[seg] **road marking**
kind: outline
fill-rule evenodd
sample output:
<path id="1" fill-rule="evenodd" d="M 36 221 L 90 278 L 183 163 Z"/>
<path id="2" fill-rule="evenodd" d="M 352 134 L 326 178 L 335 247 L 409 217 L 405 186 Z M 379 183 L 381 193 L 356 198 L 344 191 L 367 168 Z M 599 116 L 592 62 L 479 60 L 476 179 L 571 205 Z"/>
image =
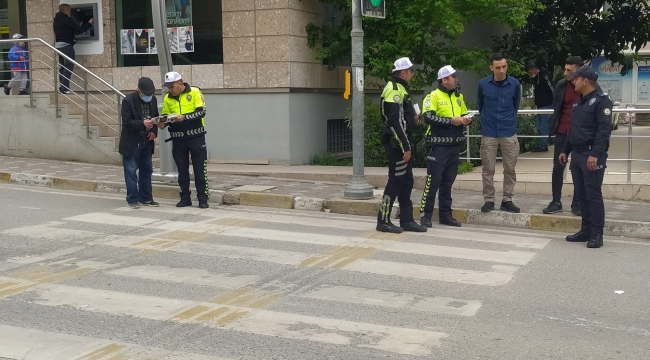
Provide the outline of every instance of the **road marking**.
<path id="1" fill-rule="evenodd" d="M 206 270 L 200 269 L 170 268 L 172 267 L 149 265 L 122 268 L 106 272 L 109 274 L 122 276 L 161 281 L 169 281 L 178 283 L 225 288 L 238 288 L 256 282 L 260 276 L 252 275 L 239 275 L 239 276 L 228 274 L 212 274 Z"/>
<path id="2" fill-rule="evenodd" d="M 461 269 L 374 260 L 358 258 L 353 262 L 336 267 L 344 271 L 350 271 L 380 275 L 385 275 L 428 280 L 495 286 L 506 284 L 512 277 L 517 267 L 509 266 L 510 272 L 506 272 L 502 270 L 492 272 Z M 267 249 L 244 247 L 206 243 L 185 243 L 185 244 L 166 250 L 176 252 L 201 256 L 224 257 L 234 259 L 241 259 L 295 266 L 305 266 L 305 259 L 317 258 L 317 255 L 295 252 Z M 104 245 L 137 248 L 131 245 L 133 241 L 132 237 L 121 238 L 117 236 L 111 236 L 107 240 L 100 242 Z"/>
<path id="3" fill-rule="evenodd" d="M 56 333 L 10 326 L 0 325 L 0 358 L 28 360 L 41 360 L 45 359 L 52 360 L 66 359 L 75 360 L 182 360 L 227 360 L 225 358 L 173 351 L 157 348 L 149 348 L 132 344 L 118 343 L 106 340 Z"/>
<path id="4" fill-rule="evenodd" d="M 65 240 L 69 241 L 85 239 L 100 236 L 100 233 L 78 230 L 59 228 L 46 225 L 31 225 L 33 226 L 28 226 L 10 229 L 1 232 L 6 235 L 20 236 L 44 239 L 53 240 Z"/>
<path id="5" fill-rule="evenodd" d="M 299 340 L 305 340 L 329 344 L 350 345 L 354 342 L 358 347 L 371 348 L 383 351 L 409 355 L 429 355 L 433 347 L 441 347 L 441 339 L 446 338 L 448 334 L 437 332 L 403 328 L 293 314 L 227 305 L 234 312 L 227 318 L 215 321 L 207 321 L 189 320 L 190 323 L 240 332 Z M 170 319 L 177 314 L 197 306 L 201 306 L 217 310 L 225 306 L 208 302 L 198 303 L 185 300 L 167 299 L 149 296 L 52 284 L 48 284 L 35 288 L 36 304 L 51 306 L 68 306 L 88 311 L 158 320 Z"/>
<path id="6" fill-rule="evenodd" d="M 344 286 L 323 285 L 318 288 L 297 296 L 315 299 L 370 305 L 411 310 L 464 316 L 474 316 L 482 305 L 482 302 L 477 300 L 465 300 L 443 297 L 422 297 L 414 294 L 402 293 L 371 289 L 367 289 Z"/>
<path id="7" fill-rule="evenodd" d="M 50 266 L 40 266 L 31 269 L 18 272 L 11 274 L 6 278 L 0 278 L 0 282 L 3 279 L 9 279 L 0 283 L 3 287 L 0 291 L 0 298 L 11 296 L 16 294 L 33 288 L 39 285 L 58 281 L 84 274 L 93 270 L 89 268 L 79 268 L 72 270 L 55 273 Z M 20 281 L 15 281 L 16 278 Z"/>
<path id="8" fill-rule="evenodd" d="M 351 220 L 334 215 L 315 213 L 304 214 L 295 210 L 287 211 L 278 210 L 266 214 L 264 209 L 252 211 L 242 210 L 217 210 L 206 212 L 198 209 L 162 207 L 159 208 L 146 208 L 147 211 L 181 214 L 191 214 L 222 219 L 232 219 L 255 220 L 259 222 L 268 222 L 340 229 L 363 231 L 374 233 L 375 221 L 360 217 Z M 553 239 L 547 238 L 545 234 L 527 233 L 523 236 L 514 231 L 489 229 L 484 231 L 453 229 L 436 226 L 425 233 L 409 233 L 409 235 L 430 237 L 501 244 L 533 249 L 542 249 Z"/>

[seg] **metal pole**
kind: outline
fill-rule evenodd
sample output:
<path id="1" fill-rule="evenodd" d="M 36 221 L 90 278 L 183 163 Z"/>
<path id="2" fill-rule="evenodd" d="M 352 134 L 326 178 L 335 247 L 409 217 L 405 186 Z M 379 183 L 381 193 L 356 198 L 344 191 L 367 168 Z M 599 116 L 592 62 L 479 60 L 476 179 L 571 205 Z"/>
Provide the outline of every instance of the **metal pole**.
<path id="1" fill-rule="evenodd" d="M 32 58 L 31 54 L 28 53 L 28 67 L 29 65 L 28 74 L 28 80 L 30 96 L 30 107 L 34 107 L 33 84 L 33 74 L 32 69 L 33 65 Z M 29 46 L 28 43 L 27 46 Z"/>
<path id="2" fill-rule="evenodd" d="M 173 71 L 173 65 L 171 57 L 171 51 L 169 45 L 167 31 L 167 20 L 164 0 L 151 0 L 152 8 L 153 20 L 160 71 L 161 84 L 164 84 L 164 75 L 168 72 Z M 164 142 L 170 137 L 169 131 L 158 131 L 160 155 L 160 173 L 154 173 L 153 178 L 157 180 L 173 182 L 177 181 L 177 169 L 172 154 L 172 146 L 171 142 Z M 162 99 L 164 99 L 167 89 L 162 87 Z"/>
<path id="3" fill-rule="evenodd" d="M 353 174 L 350 182 L 344 191 L 344 197 L 352 199 L 369 199 L 373 198 L 373 189 L 367 182 L 364 173 L 364 49 L 363 40 L 364 34 L 362 27 L 360 0 L 352 0 L 352 29 L 351 33 L 352 57 L 351 61 L 352 71 L 352 121 L 353 143 Z"/>
<path id="4" fill-rule="evenodd" d="M 631 175 L 632 169 L 632 137 L 631 137 L 633 133 L 632 118 L 631 113 L 630 114 L 628 125 L 628 151 L 627 172 L 627 183 L 630 184 L 632 183 L 632 179 Z"/>
<path id="5" fill-rule="evenodd" d="M 121 107 L 121 105 L 122 98 L 119 94 L 115 94 L 117 98 L 117 110 L 118 126 L 118 130 L 121 134 L 122 126 Z"/>
<path id="6" fill-rule="evenodd" d="M 85 105 L 86 127 L 86 131 L 87 139 L 90 139 L 90 127 L 89 114 L 88 93 L 88 87 L 87 72 L 83 72 L 84 88 Z M 97 135 L 98 137 L 99 135 L 99 131 Z"/>
<path id="7" fill-rule="evenodd" d="M 54 84 L 54 90 L 55 108 L 56 118 L 60 117 L 59 103 L 58 98 L 59 97 L 58 80 L 57 65 L 58 65 L 56 53 L 54 51 L 53 55 L 54 63 L 53 69 L 54 75 L 53 74 Z"/>

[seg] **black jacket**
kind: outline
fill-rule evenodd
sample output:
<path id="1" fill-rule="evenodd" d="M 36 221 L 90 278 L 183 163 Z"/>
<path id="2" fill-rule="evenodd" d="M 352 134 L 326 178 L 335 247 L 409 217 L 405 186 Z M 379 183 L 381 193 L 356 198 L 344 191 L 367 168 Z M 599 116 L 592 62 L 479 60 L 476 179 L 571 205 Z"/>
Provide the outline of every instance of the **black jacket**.
<path id="1" fill-rule="evenodd" d="M 561 114 L 560 114 L 565 94 L 567 83 L 567 79 L 562 79 L 556 84 L 553 99 L 553 113 L 550 120 L 549 135 L 553 136 L 557 134 L 557 130 L 559 126 L 559 121 Z"/>
<path id="2" fill-rule="evenodd" d="M 554 97 L 554 91 L 550 74 L 548 70 L 541 68 L 536 77 L 531 80 L 533 80 L 534 90 L 535 105 L 539 108 L 553 105 Z"/>
<path id="3" fill-rule="evenodd" d="M 122 119 L 122 127 L 119 146 L 119 153 L 125 156 L 131 156 L 135 153 L 138 144 L 146 132 L 144 124 L 144 119 L 142 119 L 142 101 L 139 96 L 138 92 L 133 92 L 125 97 L 122 103 L 121 115 Z M 151 118 L 159 116 L 159 111 L 155 95 L 150 103 L 151 111 Z M 154 125 L 150 131 L 158 135 L 158 127 Z M 152 146 L 152 155 L 154 150 L 154 146 Z"/>
<path id="4" fill-rule="evenodd" d="M 53 23 L 53 27 L 55 35 L 55 42 L 64 42 L 75 45 L 76 41 L 76 34 L 82 33 L 89 29 L 93 25 L 87 22 L 82 24 L 76 23 L 71 17 L 61 12 L 58 12 L 55 17 Z"/>
<path id="5" fill-rule="evenodd" d="M 612 128 L 611 124 L 613 103 L 606 94 L 605 96 L 599 88 L 585 96 L 582 96 L 573 106 L 571 114 L 571 126 L 563 148 L 563 153 L 568 154 L 577 147 L 588 147 L 588 150 L 582 150 L 581 153 L 591 156 L 599 158 L 607 154 Z"/>

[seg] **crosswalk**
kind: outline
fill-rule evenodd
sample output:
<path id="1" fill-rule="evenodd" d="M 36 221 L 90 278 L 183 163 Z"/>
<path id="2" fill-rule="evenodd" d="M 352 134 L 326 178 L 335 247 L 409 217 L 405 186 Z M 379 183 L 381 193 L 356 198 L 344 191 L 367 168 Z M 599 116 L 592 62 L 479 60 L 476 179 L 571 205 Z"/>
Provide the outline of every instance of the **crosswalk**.
<path id="1" fill-rule="evenodd" d="M 406 359 L 433 356 L 456 334 L 440 324 L 462 323 L 480 314 L 485 302 L 478 295 L 509 285 L 521 267 L 528 265 L 552 239 L 542 234 L 521 234 L 517 231 L 435 228 L 426 233 L 385 234 L 374 231 L 374 221 L 368 218 L 283 210 L 230 207 L 208 209 L 164 207 L 135 210 L 124 208 L 80 214 L 52 221 L 4 230 L 2 234 L 50 246 L 50 252 L 10 259 L 0 264 L 0 314 L 28 307 L 30 319 L 52 318 L 50 323 L 24 321 L 19 324 L 0 322 L 0 359 L 73 359 L 77 360 L 158 359 L 254 359 L 270 358 L 297 359 L 317 358 L 314 354 L 337 354 L 338 358 L 353 358 L 363 354 L 373 359 L 394 358 Z M 292 349 L 280 356 L 274 356 L 274 345 Z M 417 320 L 402 324 L 401 317 Z"/>

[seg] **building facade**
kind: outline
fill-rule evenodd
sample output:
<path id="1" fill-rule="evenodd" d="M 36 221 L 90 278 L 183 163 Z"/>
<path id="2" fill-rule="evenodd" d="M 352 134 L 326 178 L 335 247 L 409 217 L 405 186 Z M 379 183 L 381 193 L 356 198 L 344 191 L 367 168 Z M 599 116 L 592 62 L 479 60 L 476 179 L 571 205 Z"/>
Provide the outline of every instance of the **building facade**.
<path id="1" fill-rule="evenodd" d="M 210 161 L 217 162 L 287 164 L 306 164 L 314 155 L 324 153 L 327 148 L 327 120 L 344 118 L 348 103 L 342 96 L 345 68 L 329 69 L 315 58 L 316 52 L 308 46 L 306 28 L 309 23 L 321 24 L 323 20 L 323 5 L 317 0 L 166 0 L 168 20 L 168 36 L 174 40 L 172 45 L 174 70 L 180 73 L 185 81 L 203 90 L 208 110 L 206 125 Z M 53 19 L 61 3 L 98 3 L 101 21 L 96 20 L 95 32 L 101 32 L 100 40 L 94 40 L 94 50 L 84 49 L 78 45 L 89 42 L 80 40 L 77 46 L 78 62 L 121 91 L 128 92 L 135 90 L 139 76 L 148 76 L 160 89 L 161 79 L 156 51 L 150 0 L 26 0 L 26 35 L 54 44 Z M 54 62 L 42 52 L 34 51 L 33 67 L 43 69 Z M 38 79 L 40 72 L 34 71 L 34 92 L 52 92 L 51 86 Z M 105 86 L 91 81 L 98 89 Z M 35 44 L 32 50 L 39 50 Z"/>

